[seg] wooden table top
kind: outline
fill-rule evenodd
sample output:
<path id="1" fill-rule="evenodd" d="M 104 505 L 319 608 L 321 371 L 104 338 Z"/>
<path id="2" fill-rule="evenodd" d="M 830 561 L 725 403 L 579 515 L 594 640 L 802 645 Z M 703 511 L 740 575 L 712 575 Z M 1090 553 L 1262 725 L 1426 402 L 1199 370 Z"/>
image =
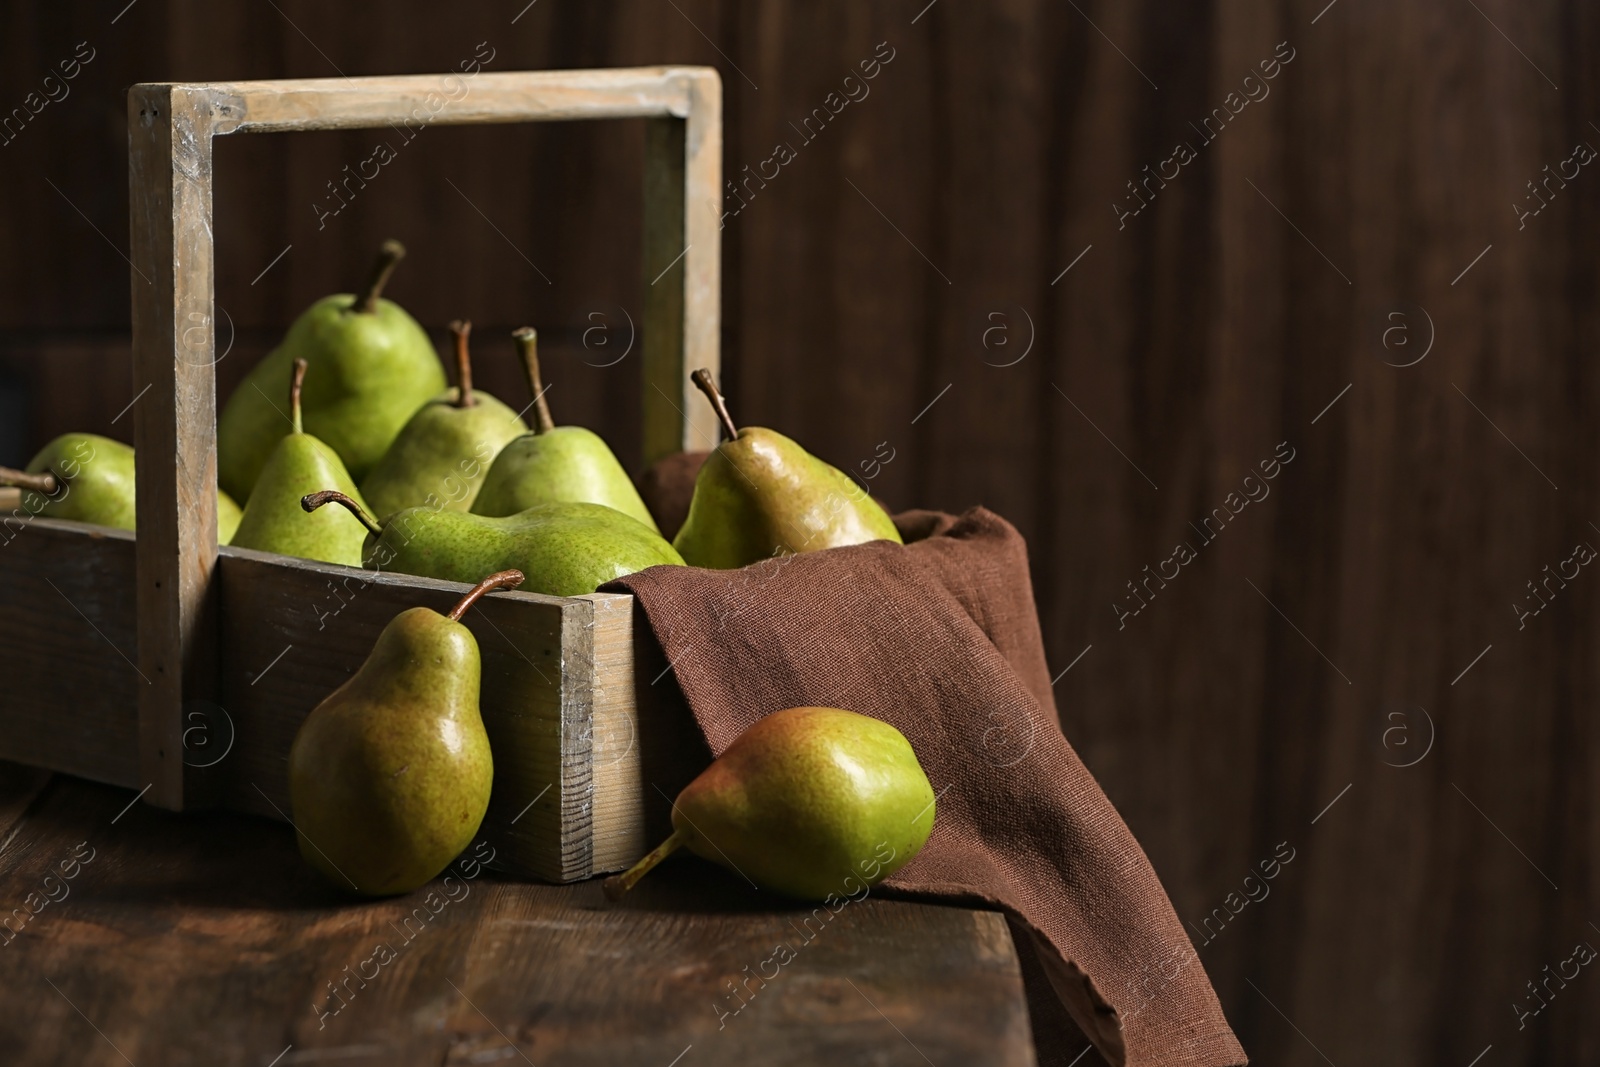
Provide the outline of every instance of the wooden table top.
<path id="1" fill-rule="evenodd" d="M 16 1067 L 53 1064 L 167 1067 L 190 1064 L 280 1067 L 328 1061 L 342 1065 L 615 1064 L 679 1067 L 727 1063 L 1034 1064 L 1017 956 L 1000 915 L 869 897 L 830 914 L 756 892 L 736 877 L 692 857 L 669 861 L 619 905 L 604 901 L 598 881 L 560 887 L 521 883 L 459 861 L 453 877 L 406 897 L 369 903 L 339 896 L 301 861 L 288 826 L 224 812 L 175 815 L 135 803 L 131 792 L 0 763 L 0 983 L 10 1006 L 0 1017 L 0 1062 Z"/>

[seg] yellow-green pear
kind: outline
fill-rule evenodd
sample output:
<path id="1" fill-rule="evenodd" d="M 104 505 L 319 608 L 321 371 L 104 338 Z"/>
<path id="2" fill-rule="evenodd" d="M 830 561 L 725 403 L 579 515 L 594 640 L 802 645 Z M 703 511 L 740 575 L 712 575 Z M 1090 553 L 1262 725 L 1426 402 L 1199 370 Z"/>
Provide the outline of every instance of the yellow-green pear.
<path id="1" fill-rule="evenodd" d="M 683 559 L 663 538 L 628 516 L 606 506 L 587 503 L 554 503 L 535 506 L 510 516 L 496 518 L 422 507 L 405 509 L 378 523 L 354 500 L 336 490 L 308 494 L 301 503 L 307 512 L 338 502 L 359 521 L 338 517 L 358 530 L 363 525 L 368 532 L 363 549 L 363 565 L 371 569 L 458 581 L 492 570 L 515 568 L 529 575 L 525 591 L 557 596 L 575 596 L 595 592 L 600 585 L 657 565 L 683 566 Z"/>
<path id="2" fill-rule="evenodd" d="M 92 523 L 131 531 L 136 527 L 135 450 L 123 443 L 94 433 L 66 433 L 53 439 L 31 459 L 24 472 L 0 467 L 0 485 L 23 488 L 22 510 L 31 515 Z M 241 511 L 229 495 L 219 490 L 217 511 L 218 543 L 227 544 L 238 524 Z"/>
<path id="3" fill-rule="evenodd" d="M 909 742 L 894 726 L 877 719 L 838 708 L 798 707 L 772 713 L 754 723 L 677 796 L 671 815 L 673 834 L 626 873 L 606 880 L 605 893 L 615 900 L 679 846 L 734 871 L 761 888 L 812 901 L 857 896 L 908 863 L 927 842 L 935 819 L 935 793 Z"/>
<path id="4" fill-rule="evenodd" d="M 292 432 L 278 441 L 243 512 L 231 543 L 235 546 L 351 566 L 361 565 L 362 531 L 334 514 L 306 515 L 299 502 L 308 493 L 331 488 L 360 500 L 351 478 L 332 449 L 302 428 L 301 388 L 308 371 L 306 360 L 296 359 L 288 392 Z"/>
<path id="5" fill-rule="evenodd" d="M 301 724 L 289 753 L 288 776 L 293 819 L 302 856 L 336 885 L 370 896 L 406 893 L 432 880 L 472 841 L 487 809 L 493 778 L 492 757 L 479 706 L 481 664 L 478 643 L 460 618 L 487 591 L 520 585 L 523 575 L 509 570 L 483 578 L 446 616 L 424 607 L 409 608 L 390 621 L 358 671 L 318 705 Z"/>
<path id="6" fill-rule="evenodd" d="M 413 415 L 361 485 L 362 495 L 380 518 L 412 506 L 428 506 L 463 512 L 472 506 L 492 462 L 505 445 L 528 430 L 520 416 L 490 394 L 473 389 L 469 347 L 470 321 L 452 321 L 459 384 L 427 403 Z"/>
<path id="7" fill-rule="evenodd" d="M 538 362 L 536 330 L 525 327 L 515 332 L 536 410 L 536 428 L 508 443 L 495 459 L 471 509 L 474 513 L 494 517 L 508 516 L 538 505 L 556 503 L 591 503 L 605 505 L 626 514 L 659 535 L 657 524 L 614 453 L 597 434 L 580 426 L 555 426 L 545 396 Z"/>
<path id="8" fill-rule="evenodd" d="M 443 370 L 428 335 L 407 312 L 379 295 L 405 251 L 398 241 L 384 242 L 365 290 L 358 295 L 336 294 L 317 301 L 294 321 L 279 347 L 262 359 L 236 388 L 217 418 L 219 486 L 245 505 L 274 447 L 287 431 L 280 403 L 288 388 L 294 359 L 305 359 L 312 370 L 304 402 L 304 428 L 330 446 L 354 478 L 365 478 L 414 413 L 446 387 Z"/>
<path id="9" fill-rule="evenodd" d="M 722 396 L 704 368 L 690 376 L 713 405 L 731 440 L 722 443 L 699 470 L 686 520 L 673 542 L 689 566 L 736 569 L 769 557 L 884 540 L 899 543 L 903 540 L 886 511 L 843 472 L 814 456 L 788 437 L 763 427 L 735 427 Z"/>

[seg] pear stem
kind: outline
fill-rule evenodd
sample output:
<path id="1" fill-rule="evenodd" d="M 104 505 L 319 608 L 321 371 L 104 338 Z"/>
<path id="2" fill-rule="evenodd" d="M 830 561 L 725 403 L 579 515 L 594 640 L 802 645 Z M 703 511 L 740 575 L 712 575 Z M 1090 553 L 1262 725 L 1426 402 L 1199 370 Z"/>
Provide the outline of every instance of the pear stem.
<path id="1" fill-rule="evenodd" d="M 381 293 L 397 265 L 407 252 L 398 240 L 390 239 L 382 243 L 366 286 L 351 309 L 359 313 L 370 314 L 375 313 Z"/>
<path id="2" fill-rule="evenodd" d="M 603 884 L 603 891 L 607 898 L 614 901 L 618 900 L 651 870 L 680 847 L 685 841 L 679 832 L 676 831 L 662 843 L 636 863 L 632 868 L 622 874 L 607 878 Z"/>
<path id="3" fill-rule="evenodd" d="M 6 467 L 0 467 L 0 485 L 15 487 L 53 497 L 61 486 L 60 481 L 52 472 L 30 473 Z"/>
<path id="4" fill-rule="evenodd" d="M 468 592 L 461 599 L 449 613 L 447 617 L 453 621 L 459 621 L 466 612 L 483 596 L 498 589 L 511 589 L 523 583 L 525 576 L 521 571 L 512 569 L 494 573 L 481 580 Z"/>
<path id="5" fill-rule="evenodd" d="M 292 429 L 293 434 L 303 434 L 302 401 L 302 392 L 304 379 L 308 364 L 304 358 L 296 358 L 293 363 L 289 400 Z"/>
<path id="6" fill-rule="evenodd" d="M 530 327 L 523 327 L 513 332 L 513 337 L 517 340 L 536 411 L 536 423 L 534 433 L 547 433 L 555 427 L 545 396 L 547 390 L 543 387 L 537 351 L 537 331 Z"/>
<path id="7" fill-rule="evenodd" d="M 314 512 L 324 505 L 330 502 L 341 504 L 363 524 L 374 537 L 381 537 L 384 532 L 382 526 L 365 511 L 360 504 L 342 492 L 335 490 L 324 490 L 305 495 L 301 502 L 302 509 L 308 513 Z"/>
<path id="8" fill-rule="evenodd" d="M 457 320 L 450 323 L 449 328 L 455 336 L 455 349 L 458 379 L 458 394 L 454 406 L 459 409 L 474 407 L 476 403 L 472 390 L 471 364 L 468 343 L 472 325 L 470 320 Z"/>
<path id="9" fill-rule="evenodd" d="M 713 381 L 708 370 L 702 367 L 691 374 L 691 380 L 707 397 L 713 406 L 721 423 L 732 440 L 738 438 L 738 430 L 730 415 L 724 398 Z"/>

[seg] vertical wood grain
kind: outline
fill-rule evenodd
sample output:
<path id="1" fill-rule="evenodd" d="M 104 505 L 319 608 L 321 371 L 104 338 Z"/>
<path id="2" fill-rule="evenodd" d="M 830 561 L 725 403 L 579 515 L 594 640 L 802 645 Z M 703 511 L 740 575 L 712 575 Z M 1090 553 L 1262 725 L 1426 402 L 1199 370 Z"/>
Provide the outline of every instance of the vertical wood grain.
<path id="1" fill-rule="evenodd" d="M 687 116 L 649 120 L 646 124 L 644 196 L 643 435 L 645 465 L 674 451 L 714 448 L 721 435 L 715 415 L 689 377 L 695 369 L 704 368 L 719 376 L 722 119 L 720 81 L 714 74 L 687 76 L 690 100 Z"/>
<path id="2" fill-rule="evenodd" d="M 211 698 L 215 682 L 215 600 L 209 583 L 216 559 L 216 466 L 211 193 L 211 101 L 206 93 L 170 86 L 134 86 L 128 96 L 135 391 L 150 387 L 135 409 L 138 522 L 139 663 L 149 682 L 140 695 L 140 774 L 150 786 L 147 801 L 176 811 L 200 798 L 185 796 L 185 771 L 181 756 L 182 710 L 185 700 Z"/>
<path id="3" fill-rule="evenodd" d="M 586 598 L 593 603 L 592 669 L 594 676 L 590 721 L 592 777 L 592 837 L 590 875 L 625 869 L 651 848 L 645 833 L 646 790 L 639 731 L 634 652 L 634 597 L 618 594 L 593 594 Z"/>

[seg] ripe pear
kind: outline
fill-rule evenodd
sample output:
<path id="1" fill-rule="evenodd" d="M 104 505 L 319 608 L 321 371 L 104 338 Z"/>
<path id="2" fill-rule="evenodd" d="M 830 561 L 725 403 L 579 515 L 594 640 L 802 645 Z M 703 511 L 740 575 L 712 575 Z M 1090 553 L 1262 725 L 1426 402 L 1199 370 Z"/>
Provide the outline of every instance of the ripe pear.
<path id="1" fill-rule="evenodd" d="M 601 438 L 583 426 L 555 426 L 548 407 L 538 365 L 536 331 L 525 327 L 513 334 L 519 343 L 537 414 L 535 429 L 507 444 L 495 460 L 471 509 L 479 515 L 498 517 L 511 515 L 536 505 L 563 502 L 583 502 L 607 505 L 629 516 L 659 535 L 657 524 L 619 461 Z"/>
<path id="2" fill-rule="evenodd" d="M 812 455 L 793 440 L 767 428 L 735 426 L 707 370 L 700 369 L 691 376 L 697 386 L 708 396 L 731 439 L 722 443 L 705 463 L 697 477 L 687 517 L 673 544 L 691 566 L 728 569 L 742 567 L 765 558 L 881 540 L 901 543 L 902 538 L 884 509 L 843 472 Z"/>
<path id="3" fill-rule="evenodd" d="M 850 711 L 824 707 L 796 707 L 770 714 L 747 729 L 703 772 L 680 792 L 672 808 L 672 836 L 623 874 L 606 880 L 605 893 L 615 900 L 679 846 L 735 871 L 759 887 L 809 901 L 850 896 L 898 871 L 919 852 L 933 831 L 936 795 L 905 736 L 886 722 Z"/>
<path id="4" fill-rule="evenodd" d="M 243 512 L 231 544 L 237 546 L 350 566 L 361 565 L 362 532 L 335 515 L 305 515 L 299 501 L 309 492 L 330 488 L 360 499 L 350 477 L 334 450 L 303 429 L 301 390 L 307 371 L 306 360 L 296 359 L 288 394 L 292 432 L 277 443 Z"/>
<path id="5" fill-rule="evenodd" d="M 506 444 L 528 430 L 520 416 L 490 394 L 473 390 L 468 342 L 471 322 L 453 322 L 459 385 L 432 399 L 413 415 L 361 485 L 362 494 L 378 516 L 386 516 L 411 506 L 436 505 L 450 510 L 465 511 L 472 506 L 492 462 Z"/>
<path id="6" fill-rule="evenodd" d="M 294 359 L 305 359 L 312 371 L 304 409 L 305 428 L 333 448 L 354 478 L 362 479 L 381 458 L 412 414 L 446 387 L 443 370 L 426 332 L 403 308 L 378 296 L 405 251 L 397 241 L 385 241 L 366 289 L 359 295 L 337 294 L 320 299 L 295 320 L 281 344 L 256 365 L 231 395 L 218 420 L 218 466 L 220 487 L 245 504 L 276 442 L 285 435 L 284 418 L 277 404 L 288 388 Z"/>
<path id="7" fill-rule="evenodd" d="M 74 520 L 128 530 L 135 530 L 136 508 L 134 449 L 120 441 L 89 433 L 67 433 L 52 440 L 31 459 L 24 472 L 0 467 L 0 484 L 24 488 L 23 510 L 48 518 Z M 228 544 L 241 516 L 237 504 L 219 489 L 217 517 L 219 543 Z"/>
<path id="8" fill-rule="evenodd" d="M 67 433 L 54 438 L 30 460 L 24 473 L 0 468 L 0 483 L 23 488 L 22 505 L 29 514 L 91 523 L 126 530 L 135 530 L 135 476 L 134 449 L 120 441 L 89 433 Z"/>
<path id="9" fill-rule="evenodd" d="M 484 578 L 445 616 L 425 607 L 409 608 L 389 622 L 359 670 L 317 706 L 301 724 L 290 751 L 288 771 L 292 813 L 302 856 L 335 884 L 372 896 L 406 893 L 430 881 L 472 841 L 487 809 L 493 777 L 491 750 L 479 710 L 480 653 L 473 635 L 459 620 L 476 600 L 492 589 L 517 587 L 524 576 L 511 570 Z"/>
<path id="10" fill-rule="evenodd" d="M 378 523 L 356 501 L 339 492 L 309 493 L 301 503 L 308 512 L 331 502 L 341 504 L 369 530 L 363 549 L 364 567 L 454 581 L 471 581 L 470 574 L 513 567 L 531 576 L 523 590 L 557 596 L 575 596 L 590 593 L 609 581 L 658 565 L 684 565 L 681 557 L 666 541 L 631 518 L 601 504 L 563 503 L 540 505 L 507 517 L 490 517 L 418 507 L 401 511 Z"/>

